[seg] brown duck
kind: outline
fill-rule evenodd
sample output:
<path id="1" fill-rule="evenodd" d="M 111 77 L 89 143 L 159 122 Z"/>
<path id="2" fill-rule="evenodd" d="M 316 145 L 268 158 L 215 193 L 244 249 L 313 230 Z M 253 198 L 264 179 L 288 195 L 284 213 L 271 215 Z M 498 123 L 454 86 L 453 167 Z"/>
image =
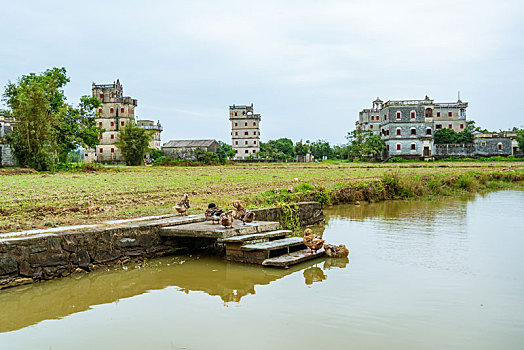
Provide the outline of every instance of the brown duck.
<path id="1" fill-rule="evenodd" d="M 335 245 L 324 244 L 324 248 L 327 256 L 329 257 L 336 258 L 341 258 L 348 257 L 349 253 L 349 250 L 346 246 L 342 244 L 337 246 Z"/>
<path id="2" fill-rule="evenodd" d="M 325 241 L 315 234 L 313 232 L 311 229 L 306 229 L 304 232 L 303 242 L 311 251 L 311 253 L 315 252 L 323 247 Z"/>
<path id="3" fill-rule="evenodd" d="M 253 222 L 255 217 L 255 213 L 252 211 L 248 210 L 244 207 L 241 205 L 240 201 L 237 200 L 233 202 L 233 206 L 235 209 L 235 216 L 234 214 L 235 219 L 241 220 L 244 224 Z"/>
<path id="4" fill-rule="evenodd" d="M 220 224 L 224 226 L 226 228 L 233 228 L 233 224 L 234 220 L 233 211 L 227 211 L 229 212 L 225 212 L 220 215 L 220 221 L 219 219 Z"/>
<path id="5" fill-rule="evenodd" d="M 174 209 L 179 213 L 186 216 L 189 214 L 187 212 L 190 207 L 190 204 L 189 199 L 187 194 L 184 194 L 184 196 L 182 200 L 176 204 L 173 208 Z"/>

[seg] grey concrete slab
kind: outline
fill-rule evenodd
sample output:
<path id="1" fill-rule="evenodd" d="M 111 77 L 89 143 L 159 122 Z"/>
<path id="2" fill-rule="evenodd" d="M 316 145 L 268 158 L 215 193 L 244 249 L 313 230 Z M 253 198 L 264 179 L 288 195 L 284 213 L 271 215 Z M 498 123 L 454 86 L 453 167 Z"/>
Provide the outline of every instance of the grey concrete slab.
<path id="1" fill-rule="evenodd" d="M 194 237 L 219 238 L 226 238 L 236 236 L 260 233 L 270 231 L 277 230 L 280 225 L 278 222 L 267 222 L 257 221 L 244 225 L 240 222 L 234 223 L 233 228 L 225 228 L 220 225 L 213 224 L 210 221 L 198 222 L 185 225 L 180 225 L 161 228 L 160 235 L 166 237 Z"/>
<path id="2" fill-rule="evenodd" d="M 321 249 L 314 253 L 312 253 L 309 249 L 306 249 L 298 251 L 272 258 L 266 259 L 262 262 L 262 266 L 266 266 L 285 267 L 299 263 L 305 261 L 321 257 L 325 255 L 325 250 Z"/>
<path id="3" fill-rule="evenodd" d="M 231 237 L 222 239 L 218 239 L 218 243 L 240 243 L 254 240 L 274 238 L 277 237 L 285 237 L 293 232 L 290 230 L 275 230 L 277 231 L 272 231 L 261 233 L 244 235 Z"/>
<path id="4" fill-rule="evenodd" d="M 248 251 L 266 251 L 284 248 L 299 245 L 303 245 L 303 237 L 292 237 L 288 238 L 260 243 L 242 245 L 241 250 Z"/>

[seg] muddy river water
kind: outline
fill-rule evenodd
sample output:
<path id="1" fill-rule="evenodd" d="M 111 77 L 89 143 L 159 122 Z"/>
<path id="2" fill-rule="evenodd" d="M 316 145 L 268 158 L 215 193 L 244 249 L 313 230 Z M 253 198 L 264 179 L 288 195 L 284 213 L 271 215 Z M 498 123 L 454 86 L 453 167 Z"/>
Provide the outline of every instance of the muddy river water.
<path id="1" fill-rule="evenodd" d="M 327 224 L 313 228 L 329 242 L 347 244 L 350 248 L 350 259 L 321 259 L 283 270 L 227 262 L 219 258 L 205 255 L 180 256 L 155 259 L 141 264 L 81 275 L 0 291 L 0 349 L 330 349 L 524 349 L 524 191 L 501 191 L 467 198 L 427 202 L 392 201 L 358 206 L 339 206 L 326 209 Z"/>

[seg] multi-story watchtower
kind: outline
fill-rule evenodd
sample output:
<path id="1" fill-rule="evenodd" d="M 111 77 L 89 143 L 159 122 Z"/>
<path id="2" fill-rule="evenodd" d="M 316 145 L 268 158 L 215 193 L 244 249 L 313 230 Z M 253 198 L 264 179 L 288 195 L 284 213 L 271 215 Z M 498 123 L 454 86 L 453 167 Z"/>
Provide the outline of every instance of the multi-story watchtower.
<path id="1" fill-rule="evenodd" d="M 96 149 L 88 149 L 85 153 L 85 163 L 97 162 L 106 163 L 122 162 L 123 158 L 116 144 L 118 140 L 118 133 L 128 123 L 135 123 L 135 108 L 137 105 L 137 100 L 130 97 L 123 97 L 123 88 L 118 79 L 114 84 L 92 84 L 92 95 L 100 100 L 102 105 L 98 110 L 98 117 L 96 120 L 97 125 L 106 130 L 100 136 L 100 141 Z"/>
<path id="2" fill-rule="evenodd" d="M 249 106 L 245 105 L 235 105 L 229 106 L 229 118 L 232 124 L 232 146 L 236 153 L 236 159 L 244 159 L 259 152 L 260 150 L 260 125 L 261 115 L 253 113 L 253 103 Z"/>

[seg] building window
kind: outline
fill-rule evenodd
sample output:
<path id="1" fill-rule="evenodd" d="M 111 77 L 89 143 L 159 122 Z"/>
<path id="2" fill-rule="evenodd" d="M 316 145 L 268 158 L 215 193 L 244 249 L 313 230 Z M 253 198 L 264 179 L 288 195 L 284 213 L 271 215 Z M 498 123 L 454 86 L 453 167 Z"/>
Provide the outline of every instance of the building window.
<path id="1" fill-rule="evenodd" d="M 411 150 L 416 150 L 416 144 L 415 143 L 411 143 Z"/>
<path id="2" fill-rule="evenodd" d="M 411 135 L 416 135 L 416 128 L 411 128 Z"/>
<path id="3" fill-rule="evenodd" d="M 426 135 L 432 135 L 432 131 L 431 128 L 427 128 L 426 131 Z"/>
<path id="4" fill-rule="evenodd" d="M 101 127 L 102 126 L 102 122 L 99 122 L 99 126 Z"/>
<path id="5" fill-rule="evenodd" d="M 370 128 L 371 129 L 373 129 L 373 125 L 371 123 Z"/>
<path id="6" fill-rule="evenodd" d="M 450 117 L 452 117 L 452 113 L 450 110 L 448 113 L 449 118 Z"/>
<path id="7" fill-rule="evenodd" d="M 114 112 L 114 108 L 111 107 L 110 109 L 110 113 L 113 114 Z"/>
<path id="8" fill-rule="evenodd" d="M 387 136 L 391 135 L 390 134 L 389 128 L 386 132 L 387 132 Z"/>
<path id="9" fill-rule="evenodd" d="M 100 99 L 103 100 L 104 96 L 104 94 L 100 94 Z"/>
<path id="10" fill-rule="evenodd" d="M 248 141 L 245 141 L 245 145 L 249 144 L 248 143 Z"/>
<path id="11" fill-rule="evenodd" d="M 114 126 L 114 122 L 112 122 L 110 124 L 112 128 Z"/>
<path id="12" fill-rule="evenodd" d="M 110 138 L 113 139 L 114 139 L 114 134 L 111 134 Z"/>
<path id="13" fill-rule="evenodd" d="M 258 142 L 256 140 L 252 143 L 256 144 Z"/>
<path id="14" fill-rule="evenodd" d="M 235 150 L 235 153 L 238 153 L 238 150 Z"/>
<path id="15" fill-rule="evenodd" d="M 235 136 L 239 135 L 238 134 L 238 132 L 235 132 Z"/>
<path id="16" fill-rule="evenodd" d="M 115 152 L 114 148 L 111 148 L 111 153 L 114 153 Z"/>
<path id="17" fill-rule="evenodd" d="M 235 141 L 235 145 L 238 145 L 238 141 Z"/>
<path id="18" fill-rule="evenodd" d="M 256 122 L 253 122 L 253 126 L 256 126 Z"/>
<path id="19" fill-rule="evenodd" d="M 258 132 L 254 131 L 253 134 L 256 135 L 257 133 Z"/>
<path id="20" fill-rule="evenodd" d="M 252 153 L 256 153 L 256 150 L 253 150 Z"/>
<path id="21" fill-rule="evenodd" d="M 437 117 L 440 117 L 440 111 L 437 112 Z"/>
<path id="22" fill-rule="evenodd" d="M 371 120 L 374 121 L 374 116 L 371 116 Z"/>
<path id="23" fill-rule="evenodd" d="M 238 126 L 238 123 L 235 123 L 235 126 Z"/>
<path id="24" fill-rule="evenodd" d="M 384 121 L 388 120 L 387 119 L 387 116 L 385 114 L 384 116 Z"/>
<path id="25" fill-rule="evenodd" d="M 436 124 L 435 127 L 437 130 L 441 129 L 442 127 L 442 125 L 440 124 Z"/>
<path id="26" fill-rule="evenodd" d="M 121 121 L 121 126 L 124 126 L 124 121 Z"/>
<path id="27" fill-rule="evenodd" d="M 248 134 L 248 132 L 246 130 L 245 133 L 246 137 Z"/>
<path id="28" fill-rule="evenodd" d="M 246 150 L 245 149 L 245 153 L 248 153 L 250 151 Z"/>
<path id="29" fill-rule="evenodd" d="M 417 114 L 413 111 L 411 111 L 410 114 L 411 119 L 415 119 L 416 115 Z"/>
<path id="30" fill-rule="evenodd" d="M 397 151 L 400 151 L 401 149 L 401 144 L 397 143 L 396 146 Z"/>
<path id="31" fill-rule="evenodd" d="M 102 140 L 103 139 L 103 135 L 101 133 L 100 135 L 100 139 Z"/>
<path id="32" fill-rule="evenodd" d="M 389 145 L 390 144 L 386 145 L 386 148 L 388 152 L 389 150 Z"/>
<path id="33" fill-rule="evenodd" d="M 448 124 L 448 128 L 451 129 L 452 129 L 452 124 Z"/>
<path id="34" fill-rule="evenodd" d="M 100 148 L 99 151 L 99 153 L 103 153 L 103 148 Z"/>
<path id="35" fill-rule="evenodd" d="M 234 112 L 234 115 L 237 116 L 237 112 Z"/>
<path id="36" fill-rule="evenodd" d="M 121 113 L 124 113 L 124 108 L 121 108 Z"/>
<path id="37" fill-rule="evenodd" d="M 247 113 L 244 111 L 243 110 L 242 115 L 245 115 Z"/>
<path id="38" fill-rule="evenodd" d="M 498 143 L 498 150 L 502 150 L 502 143 Z"/>
<path id="39" fill-rule="evenodd" d="M 396 135 L 400 136 L 401 134 L 401 130 L 402 129 L 398 128 L 396 130 Z"/>
<path id="40" fill-rule="evenodd" d="M 245 126 L 248 126 L 248 124 L 249 123 L 245 122 Z"/>
<path id="41" fill-rule="evenodd" d="M 464 129 L 464 124 L 460 124 L 460 129 Z"/>
<path id="42" fill-rule="evenodd" d="M 396 112 L 396 119 L 401 119 L 401 112 L 397 111 L 399 112 Z"/>
<path id="43" fill-rule="evenodd" d="M 102 113 L 102 108 L 99 108 L 98 112 L 101 113 Z"/>

